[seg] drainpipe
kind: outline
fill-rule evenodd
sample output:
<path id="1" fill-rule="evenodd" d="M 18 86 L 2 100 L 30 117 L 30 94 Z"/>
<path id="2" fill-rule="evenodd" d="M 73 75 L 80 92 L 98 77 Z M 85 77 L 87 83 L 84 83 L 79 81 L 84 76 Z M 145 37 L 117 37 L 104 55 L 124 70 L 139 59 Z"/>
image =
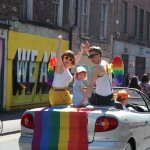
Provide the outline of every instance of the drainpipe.
<path id="1" fill-rule="evenodd" d="M 70 27 L 69 36 L 69 48 L 71 51 L 72 47 L 72 38 L 73 30 L 77 27 L 78 21 L 78 0 L 76 0 L 76 4 L 75 15 L 75 23 Z"/>

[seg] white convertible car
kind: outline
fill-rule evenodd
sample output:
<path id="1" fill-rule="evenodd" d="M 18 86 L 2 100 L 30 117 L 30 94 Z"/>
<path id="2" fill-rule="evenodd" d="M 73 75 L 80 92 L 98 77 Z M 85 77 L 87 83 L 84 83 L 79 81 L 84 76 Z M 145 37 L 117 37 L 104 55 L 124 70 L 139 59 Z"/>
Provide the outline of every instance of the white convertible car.
<path id="1" fill-rule="evenodd" d="M 61 106 L 46 108 L 38 108 L 25 111 L 22 117 L 21 122 L 21 135 L 19 139 L 19 146 L 21 150 L 72 150 L 150 150 L 150 99 L 144 95 L 141 91 L 135 89 L 125 88 L 114 88 L 114 96 L 117 91 L 121 89 L 125 89 L 130 95 L 129 102 L 130 104 L 127 106 L 134 108 L 131 110 L 122 110 L 112 107 L 107 107 L 93 106 L 89 105 L 84 108 L 74 108 L 70 106 Z"/>

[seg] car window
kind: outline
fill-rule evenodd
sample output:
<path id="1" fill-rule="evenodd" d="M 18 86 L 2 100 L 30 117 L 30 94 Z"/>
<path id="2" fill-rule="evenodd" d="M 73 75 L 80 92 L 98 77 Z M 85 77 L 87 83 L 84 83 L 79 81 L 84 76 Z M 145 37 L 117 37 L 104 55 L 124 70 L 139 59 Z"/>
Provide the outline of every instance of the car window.
<path id="1" fill-rule="evenodd" d="M 140 92 L 139 94 L 139 91 L 133 89 L 127 88 L 123 89 L 126 90 L 130 96 L 128 102 L 128 104 L 132 104 L 136 106 L 140 112 L 145 112 L 149 111 L 150 107 L 150 102 L 145 95 Z M 116 98 L 116 94 L 119 90 L 123 90 L 121 89 L 113 89 L 114 91 L 114 98 Z"/>
<path id="2" fill-rule="evenodd" d="M 141 94 L 143 98 L 146 103 L 147 106 L 150 112 L 150 100 L 143 94 Z"/>
<path id="3" fill-rule="evenodd" d="M 137 104 L 138 105 L 142 105 L 143 106 L 144 105 L 145 107 L 145 103 L 142 96 L 138 93 L 136 92 L 138 91 L 128 90 L 130 91 L 126 91 L 129 93 L 130 97 L 128 103 Z"/>

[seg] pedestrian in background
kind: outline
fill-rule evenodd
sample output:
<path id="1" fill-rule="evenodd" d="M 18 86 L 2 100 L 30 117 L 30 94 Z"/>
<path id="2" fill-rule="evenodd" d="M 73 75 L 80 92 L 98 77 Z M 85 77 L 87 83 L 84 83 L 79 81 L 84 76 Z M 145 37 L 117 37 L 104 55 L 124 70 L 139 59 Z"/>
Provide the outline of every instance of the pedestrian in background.
<path id="1" fill-rule="evenodd" d="M 150 87 L 149 76 L 147 74 L 143 74 L 142 79 L 140 84 L 141 88 L 141 91 L 145 94 L 150 98 Z"/>
<path id="2" fill-rule="evenodd" d="M 140 82 L 139 75 L 138 74 L 134 75 L 136 76 L 138 80 L 138 84 L 140 84 L 141 80 Z"/>
<path id="3" fill-rule="evenodd" d="M 128 86 L 130 88 L 135 88 L 139 90 L 141 90 L 141 87 L 138 83 L 138 77 L 137 76 L 133 76 L 131 79 L 131 80 Z"/>
<path id="4" fill-rule="evenodd" d="M 131 79 L 130 77 L 130 73 L 129 75 L 128 73 L 125 79 L 125 85 L 127 88 L 129 84 Z"/>

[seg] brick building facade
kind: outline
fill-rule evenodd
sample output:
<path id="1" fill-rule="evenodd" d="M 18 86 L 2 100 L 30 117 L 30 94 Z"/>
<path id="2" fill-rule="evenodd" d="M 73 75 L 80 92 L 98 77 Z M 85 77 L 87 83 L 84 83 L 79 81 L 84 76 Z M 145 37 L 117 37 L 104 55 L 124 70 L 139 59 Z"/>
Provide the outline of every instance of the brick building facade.
<path id="1" fill-rule="evenodd" d="M 78 1 L 78 16 L 77 25 L 73 32 L 73 49 L 75 49 L 79 48 L 80 43 L 85 42 L 87 39 L 92 47 L 92 45 L 94 45 L 101 46 L 103 50 L 104 56 L 105 57 L 111 58 L 111 38 L 113 23 L 112 25 L 113 18 L 112 16 L 113 6 L 110 0 L 104 0 L 106 1 L 100 0 L 95 0 L 93 1 L 87 0 L 86 4 L 85 1 Z"/>
<path id="2" fill-rule="evenodd" d="M 133 1 L 127 0 L 114 0 L 114 17 L 113 22 L 114 26 L 113 35 L 113 56 L 118 55 L 119 55 L 123 58 L 125 67 L 125 75 L 129 74 L 133 75 L 138 74 L 141 80 L 142 73 L 150 73 L 150 43 L 150 1 L 148 0 L 141 1 L 131 0 Z"/>

